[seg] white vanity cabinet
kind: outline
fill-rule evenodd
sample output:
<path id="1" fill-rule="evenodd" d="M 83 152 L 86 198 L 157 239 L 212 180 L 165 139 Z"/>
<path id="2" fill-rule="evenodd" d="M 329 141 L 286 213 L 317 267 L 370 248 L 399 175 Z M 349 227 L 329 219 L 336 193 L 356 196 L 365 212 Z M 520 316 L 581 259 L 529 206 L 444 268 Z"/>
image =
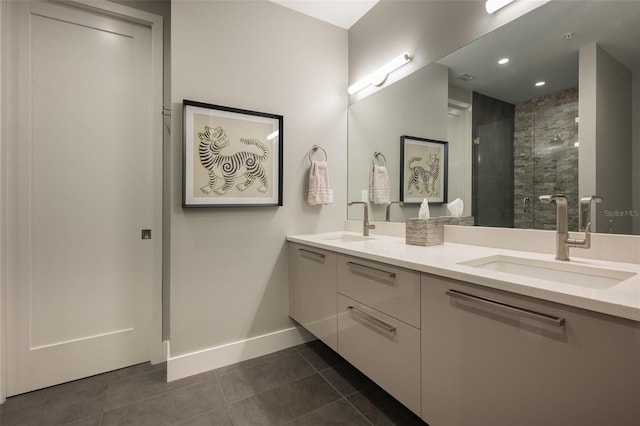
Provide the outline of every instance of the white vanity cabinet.
<path id="1" fill-rule="evenodd" d="M 640 426 L 640 322 L 535 298 L 535 292 L 524 295 L 395 266 L 398 262 L 390 257 L 390 264 L 379 261 L 380 253 L 353 255 L 356 250 L 332 251 L 290 242 L 290 280 L 291 316 L 379 385 L 432 426 L 609 426 Z"/>
<path id="2" fill-rule="evenodd" d="M 297 244 L 289 243 L 290 316 L 318 338 L 337 352 L 337 316 L 336 281 L 336 253 L 318 248 Z"/>
<path id="3" fill-rule="evenodd" d="M 422 339 L 422 418 L 432 426 L 481 425 L 502 426 L 540 426 L 594 425 L 640 426 L 640 323 L 444 278 L 422 274 L 422 309 L 421 327 Z"/>
<path id="4" fill-rule="evenodd" d="M 338 255 L 337 275 L 338 301 L 338 353 L 415 413 L 420 415 L 420 330 L 420 273 L 345 255 Z"/>

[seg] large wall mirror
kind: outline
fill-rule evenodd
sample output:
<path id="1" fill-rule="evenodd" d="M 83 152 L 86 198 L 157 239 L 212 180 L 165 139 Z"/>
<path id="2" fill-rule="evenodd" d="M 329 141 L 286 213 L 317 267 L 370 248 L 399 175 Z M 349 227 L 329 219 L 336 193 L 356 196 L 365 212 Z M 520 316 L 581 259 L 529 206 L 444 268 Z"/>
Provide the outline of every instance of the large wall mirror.
<path id="1" fill-rule="evenodd" d="M 448 142 L 448 176 L 446 202 L 462 199 L 465 216 L 474 216 L 477 225 L 543 229 L 555 229 L 555 209 L 538 201 L 539 194 L 563 193 L 568 197 L 570 208 L 570 230 L 577 231 L 579 198 L 599 194 L 605 199 L 591 212 L 596 232 L 639 234 L 640 166 L 640 1 L 551 1 L 489 34 L 353 104 L 349 107 L 348 196 L 350 201 L 367 198 L 373 165 L 380 164 L 378 153 L 383 155 L 390 183 L 390 201 L 399 201 L 401 197 L 400 174 L 400 147 L 402 135 Z M 370 216 L 375 220 L 403 221 L 418 214 L 418 204 L 390 205 L 370 201 Z M 435 203 L 431 205 L 431 216 L 448 215 L 446 203 Z M 349 208 L 348 219 L 358 219 L 362 211 Z M 508 63 L 497 63 L 507 57 Z"/>

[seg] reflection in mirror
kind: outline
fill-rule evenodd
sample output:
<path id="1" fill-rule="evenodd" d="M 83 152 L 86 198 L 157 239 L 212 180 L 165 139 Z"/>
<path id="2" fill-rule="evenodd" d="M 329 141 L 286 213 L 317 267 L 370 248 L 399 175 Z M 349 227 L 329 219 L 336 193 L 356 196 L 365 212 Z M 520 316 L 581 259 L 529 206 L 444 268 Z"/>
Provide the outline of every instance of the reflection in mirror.
<path id="1" fill-rule="evenodd" d="M 538 202 L 538 195 L 564 193 L 569 201 L 570 230 L 578 230 L 578 198 L 597 194 L 605 198 L 591 213 L 596 232 L 640 233 L 640 185 L 633 184 L 632 173 L 640 168 L 640 137 L 637 126 L 634 132 L 632 117 L 637 117 L 640 100 L 640 1 L 552 1 L 401 80 L 349 106 L 348 200 L 360 200 L 362 191 L 367 189 L 370 158 L 375 150 L 387 156 L 393 201 L 399 197 L 399 142 L 400 135 L 407 134 L 449 142 L 449 200 L 463 199 L 466 216 L 473 214 L 478 225 L 544 229 L 555 229 L 555 209 Z M 391 219 L 400 221 L 417 216 L 417 206 L 392 207 Z M 384 220 L 384 206 L 371 205 L 374 220 Z M 431 205 L 432 216 L 447 215 L 444 205 Z M 356 211 L 349 210 L 348 218 L 357 219 Z M 497 64 L 503 57 L 510 60 L 504 64 Z"/>
<path id="2" fill-rule="evenodd" d="M 401 206 L 394 204 L 388 208 L 386 203 L 378 204 L 371 201 L 368 192 L 372 165 L 372 157 L 375 152 L 381 152 L 386 158 L 386 167 L 391 184 L 390 191 L 390 202 L 400 201 L 400 169 L 401 135 L 409 135 L 438 140 L 448 140 L 449 157 L 456 156 L 456 161 L 449 161 L 448 200 L 460 198 L 464 201 L 467 215 L 470 211 L 470 150 L 465 164 L 463 141 L 456 142 L 447 139 L 447 109 L 440 106 L 447 104 L 447 68 L 437 64 L 432 64 L 408 76 L 383 90 L 377 92 L 352 105 L 349 109 L 348 184 L 348 201 L 370 200 L 370 220 L 385 220 L 388 210 L 391 221 L 403 221 L 408 217 L 417 217 L 420 203 L 405 203 Z M 446 215 L 446 206 L 440 203 L 430 205 L 432 216 Z M 351 219 L 361 219 L 361 209 L 350 209 L 347 216 Z"/>

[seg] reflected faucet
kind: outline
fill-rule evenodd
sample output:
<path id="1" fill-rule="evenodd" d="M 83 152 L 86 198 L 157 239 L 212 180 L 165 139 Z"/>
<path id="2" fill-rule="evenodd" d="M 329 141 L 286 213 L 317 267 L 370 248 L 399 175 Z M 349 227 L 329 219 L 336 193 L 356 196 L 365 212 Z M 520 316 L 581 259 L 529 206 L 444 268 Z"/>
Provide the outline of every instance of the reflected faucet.
<path id="1" fill-rule="evenodd" d="M 398 204 L 399 206 L 403 206 L 403 202 L 401 201 L 391 201 L 386 204 L 386 211 L 385 220 L 386 222 L 390 222 L 390 208 L 392 204 Z"/>
<path id="2" fill-rule="evenodd" d="M 540 201 L 547 204 L 555 203 L 557 212 L 556 217 L 557 222 L 556 227 L 556 260 L 569 261 L 569 248 L 572 247 L 589 249 L 591 242 L 591 223 L 587 223 L 585 230 L 585 239 L 580 239 L 570 238 L 568 230 L 568 204 L 565 196 L 561 194 L 543 195 L 539 197 Z"/>
<path id="3" fill-rule="evenodd" d="M 592 195 L 594 196 L 584 197 L 580 199 L 579 220 L 579 226 L 578 230 L 582 231 L 586 229 L 586 225 L 591 222 L 591 210 L 592 204 L 599 203 L 603 202 L 604 198 L 602 196 Z"/>
<path id="4" fill-rule="evenodd" d="M 363 236 L 369 236 L 369 230 L 371 229 L 375 229 L 375 225 L 373 224 L 369 224 L 368 217 L 368 205 L 366 202 L 360 201 L 355 201 L 347 203 L 350 206 L 356 204 L 360 204 L 364 206 L 363 228 Z"/>

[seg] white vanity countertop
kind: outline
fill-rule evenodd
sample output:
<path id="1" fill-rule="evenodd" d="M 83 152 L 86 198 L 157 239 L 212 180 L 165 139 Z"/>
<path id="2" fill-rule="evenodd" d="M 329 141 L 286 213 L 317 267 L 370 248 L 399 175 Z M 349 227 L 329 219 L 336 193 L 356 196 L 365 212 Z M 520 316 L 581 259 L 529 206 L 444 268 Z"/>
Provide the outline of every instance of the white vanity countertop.
<path id="1" fill-rule="evenodd" d="M 369 239 L 360 241 L 356 240 L 346 242 L 336 238 L 343 235 L 358 238 L 361 234 L 341 231 L 337 232 L 287 236 L 287 240 L 362 258 L 493 288 L 633 320 L 640 321 L 640 264 L 633 264 L 580 258 L 572 252 L 571 263 L 575 264 L 635 273 L 632 277 L 610 287 L 603 289 L 561 283 L 463 265 L 458 263 L 497 255 L 564 263 L 554 259 L 553 248 L 546 254 L 460 244 L 447 243 L 429 247 L 407 245 L 404 238 L 379 235 L 374 235 Z"/>

